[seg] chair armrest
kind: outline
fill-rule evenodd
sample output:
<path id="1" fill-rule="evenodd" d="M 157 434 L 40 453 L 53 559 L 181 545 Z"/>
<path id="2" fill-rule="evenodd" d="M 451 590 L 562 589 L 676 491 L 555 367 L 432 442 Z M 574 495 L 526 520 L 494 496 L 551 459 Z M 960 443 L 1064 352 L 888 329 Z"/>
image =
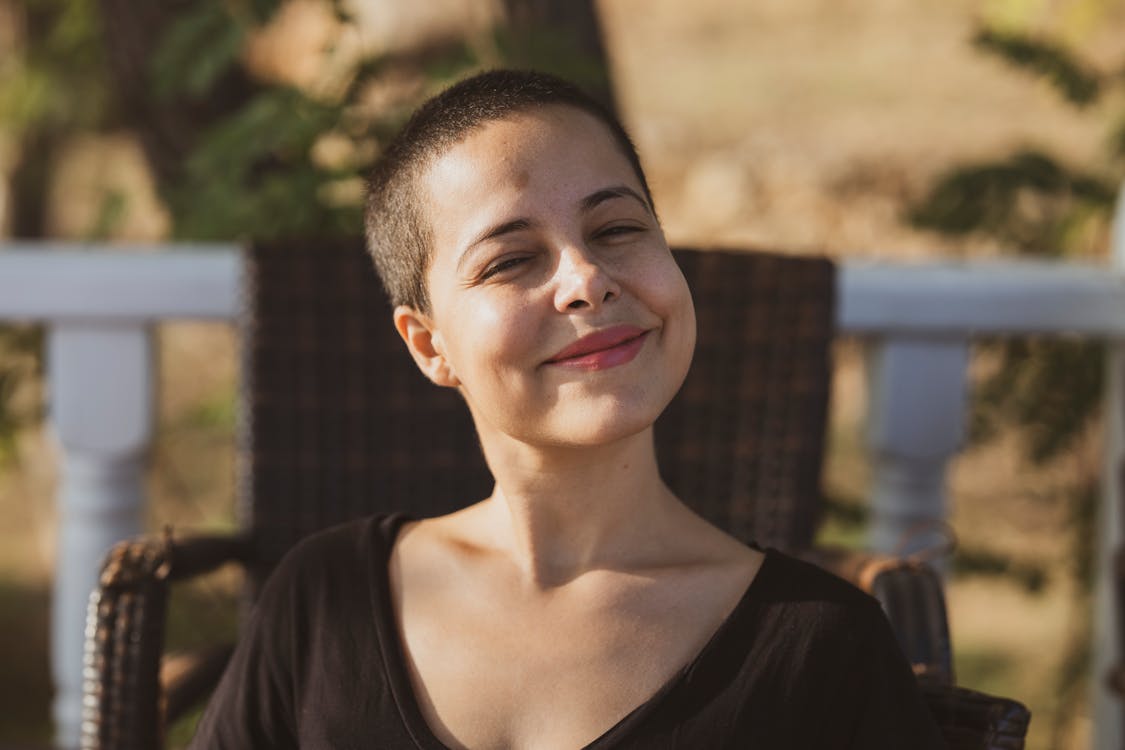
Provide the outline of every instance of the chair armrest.
<path id="1" fill-rule="evenodd" d="M 202 537 L 175 543 L 167 534 L 162 539 L 147 538 L 119 543 L 107 555 L 96 590 L 92 593 L 87 615 L 84 667 L 82 741 L 83 750 L 121 750 L 162 748 L 165 725 L 164 694 L 159 678 L 169 582 L 204 574 L 230 561 L 246 563 L 253 548 L 246 537 Z"/>
<path id="2" fill-rule="evenodd" d="M 933 569 L 924 562 L 875 553 L 834 548 L 815 548 L 801 552 L 798 556 L 821 567 L 846 580 L 875 597 L 881 604 L 903 651 L 919 678 L 939 685 L 953 685 L 954 678 L 949 628 L 941 579 Z"/>
<path id="3" fill-rule="evenodd" d="M 923 695 L 941 730 L 949 750 L 1022 750 L 1030 721 L 1030 713 L 1025 706 L 1014 700 L 996 697 L 964 688 L 921 682 Z"/>
<path id="4" fill-rule="evenodd" d="M 879 600 L 905 653 L 918 677 L 922 694 L 950 750 L 1022 750 L 1030 719 L 1030 712 L 1020 702 L 954 686 L 950 637 L 941 579 L 929 565 L 921 561 L 874 553 L 833 548 L 818 548 L 799 553 L 801 558 L 818 565 L 861 588 Z"/>

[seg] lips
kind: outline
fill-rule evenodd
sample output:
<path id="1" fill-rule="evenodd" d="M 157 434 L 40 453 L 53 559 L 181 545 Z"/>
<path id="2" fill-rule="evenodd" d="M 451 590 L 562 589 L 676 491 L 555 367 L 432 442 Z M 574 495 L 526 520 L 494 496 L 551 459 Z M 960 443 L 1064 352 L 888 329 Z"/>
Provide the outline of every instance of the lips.
<path id="1" fill-rule="evenodd" d="M 558 352 L 547 360 L 548 364 L 568 365 L 585 369 L 601 369 L 625 363 L 633 358 L 643 345 L 647 330 L 634 325 L 619 325 L 586 335 Z"/>

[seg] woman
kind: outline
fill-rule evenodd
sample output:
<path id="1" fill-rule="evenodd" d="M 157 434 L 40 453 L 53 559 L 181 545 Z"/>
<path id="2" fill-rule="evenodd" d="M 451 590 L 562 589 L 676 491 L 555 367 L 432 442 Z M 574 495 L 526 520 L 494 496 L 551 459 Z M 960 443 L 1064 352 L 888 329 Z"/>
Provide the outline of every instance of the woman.
<path id="1" fill-rule="evenodd" d="M 876 602 L 839 580 L 780 554 L 747 547 L 693 514 L 659 479 L 653 444 L 653 423 L 680 387 L 690 364 L 696 331 L 691 296 L 664 239 L 635 150 L 616 119 L 568 83 L 540 74 L 496 70 L 461 82 L 421 107 L 372 172 L 367 210 L 367 239 L 394 306 L 393 323 L 422 372 L 438 386 L 458 389 L 470 410 L 496 486 L 489 497 L 448 516 L 421 520 L 382 516 L 328 530 L 300 544 L 276 571 L 196 736 L 194 747 L 409 748 L 929 748 L 942 743 Z"/>

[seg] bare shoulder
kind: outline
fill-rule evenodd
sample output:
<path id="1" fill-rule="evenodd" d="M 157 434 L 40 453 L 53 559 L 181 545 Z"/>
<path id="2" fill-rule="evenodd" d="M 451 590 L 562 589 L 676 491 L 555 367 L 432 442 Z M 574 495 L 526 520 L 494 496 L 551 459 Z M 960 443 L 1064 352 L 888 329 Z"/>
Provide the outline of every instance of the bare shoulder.
<path id="1" fill-rule="evenodd" d="M 444 547 L 440 520 L 434 517 L 406 522 L 401 527 L 393 545 L 391 557 L 392 570 L 397 570 L 400 574 L 407 571 L 412 575 L 431 570 L 435 573 L 441 572 L 433 569 L 441 565 Z"/>
<path id="2" fill-rule="evenodd" d="M 422 596 L 463 583 L 468 571 L 466 563 L 482 557 L 483 549 L 471 542 L 465 527 L 470 521 L 470 507 L 448 515 L 408 522 L 401 527 L 390 556 L 390 572 L 400 593 L 405 590 L 415 596 Z"/>
<path id="3" fill-rule="evenodd" d="M 471 548 L 478 546 L 468 540 L 479 535 L 475 532 L 480 524 L 475 504 L 446 515 L 422 519 L 405 523 L 399 533 L 395 551 L 404 557 L 421 562 L 434 561 L 453 552 L 462 552 L 471 553 Z"/>

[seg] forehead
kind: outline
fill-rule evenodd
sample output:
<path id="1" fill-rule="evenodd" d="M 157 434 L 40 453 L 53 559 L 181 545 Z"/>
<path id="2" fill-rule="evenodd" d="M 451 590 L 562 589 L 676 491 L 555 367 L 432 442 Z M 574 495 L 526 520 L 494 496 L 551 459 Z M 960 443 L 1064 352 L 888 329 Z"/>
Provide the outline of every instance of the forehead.
<path id="1" fill-rule="evenodd" d="M 429 163 L 419 178 L 419 197 L 435 239 L 443 234 L 448 241 L 451 229 L 502 218 L 505 213 L 560 211 L 593 191 L 612 185 L 625 185 L 641 193 L 640 179 L 607 126 L 595 117 L 574 107 L 554 105 L 521 112 L 480 125 Z"/>
<path id="2" fill-rule="evenodd" d="M 477 173 L 490 174 L 512 167 L 532 167 L 540 160 L 550 159 L 562 152 L 575 159 L 586 157 L 604 158 L 611 153 L 615 157 L 609 161 L 633 171 L 626 156 L 606 124 L 583 110 L 564 105 L 550 105 L 511 113 L 505 117 L 483 123 L 471 129 L 460 140 L 437 155 L 427 166 L 423 174 L 439 173 L 447 180 L 456 169 L 468 167 Z"/>

